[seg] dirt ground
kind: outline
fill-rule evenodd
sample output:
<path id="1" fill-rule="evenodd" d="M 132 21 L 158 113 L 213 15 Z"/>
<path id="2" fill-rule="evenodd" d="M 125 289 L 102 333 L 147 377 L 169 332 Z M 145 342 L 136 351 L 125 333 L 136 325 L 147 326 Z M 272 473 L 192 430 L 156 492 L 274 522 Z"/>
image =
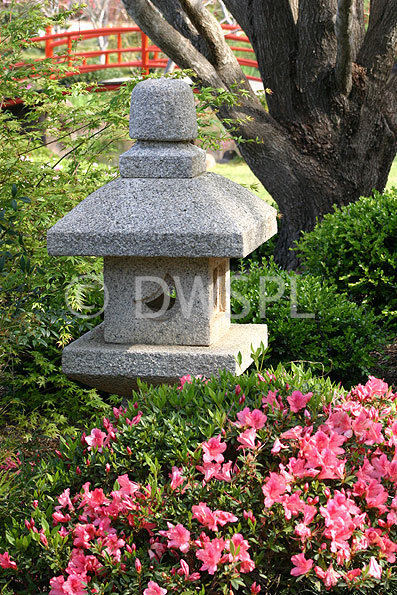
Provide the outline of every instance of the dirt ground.
<path id="1" fill-rule="evenodd" d="M 392 386 L 395 392 L 397 391 L 397 338 L 396 338 L 390 342 L 379 352 L 375 352 L 374 355 L 376 359 L 376 364 L 372 370 L 372 374 L 382 379 L 390 385 L 388 386 Z"/>

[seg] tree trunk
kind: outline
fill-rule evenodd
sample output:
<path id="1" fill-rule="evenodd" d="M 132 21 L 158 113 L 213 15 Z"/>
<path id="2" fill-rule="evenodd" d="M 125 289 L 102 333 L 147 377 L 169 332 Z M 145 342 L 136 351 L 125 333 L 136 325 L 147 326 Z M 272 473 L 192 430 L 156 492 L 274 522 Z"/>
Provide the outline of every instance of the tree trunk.
<path id="1" fill-rule="evenodd" d="M 218 114 L 221 119 L 233 119 L 237 126 L 236 136 L 241 138 L 240 150 L 248 165 L 278 204 L 281 222 L 276 251 L 276 260 L 287 269 L 297 267 L 296 253 L 291 251 L 302 232 L 312 230 L 316 221 L 332 210 L 333 205 L 345 205 L 372 191 L 384 189 L 397 146 L 397 108 L 396 75 L 391 75 L 397 40 L 397 0 L 371 0 L 371 14 L 368 29 L 364 29 L 363 0 L 222 0 L 248 36 L 255 51 L 264 86 L 273 92 L 267 96 L 269 112 L 265 110 L 253 93 L 234 56 L 224 41 L 223 34 L 214 17 L 196 0 L 123 0 L 127 11 L 150 37 L 179 67 L 194 69 L 204 86 L 221 87 L 236 92 L 236 88 L 242 89 L 239 103 L 233 106 L 221 106 Z"/>

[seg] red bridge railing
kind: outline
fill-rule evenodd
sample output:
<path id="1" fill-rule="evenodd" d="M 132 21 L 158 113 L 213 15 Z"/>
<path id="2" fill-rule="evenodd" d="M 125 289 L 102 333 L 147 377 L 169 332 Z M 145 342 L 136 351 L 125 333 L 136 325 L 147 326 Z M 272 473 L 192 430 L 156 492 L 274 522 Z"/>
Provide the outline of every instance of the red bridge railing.
<path id="1" fill-rule="evenodd" d="M 169 60 L 158 47 L 152 44 L 147 36 L 136 26 L 127 27 L 109 27 L 91 30 L 71 31 L 59 33 L 52 33 L 51 27 L 47 28 L 45 36 L 32 38 L 31 41 L 36 43 L 43 42 L 45 47 L 45 58 L 53 58 L 55 63 L 66 63 L 74 70 L 73 75 L 77 70 L 81 73 L 92 72 L 100 70 L 124 67 L 139 68 L 147 75 L 151 69 L 165 68 Z M 225 24 L 221 26 L 225 31 L 225 38 L 238 43 L 240 45 L 231 45 L 232 51 L 253 54 L 253 58 L 236 57 L 240 65 L 257 69 L 258 65 L 253 50 L 247 37 L 239 34 L 235 26 Z M 88 50 L 80 49 L 82 42 L 98 38 L 99 37 L 116 37 L 115 48 L 108 49 Z M 141 44 L 133 47 L 125 43 L 127 34 L 136 33 Z M 248 79 L 260 81 L 260 76 L 246 75 Z"/>

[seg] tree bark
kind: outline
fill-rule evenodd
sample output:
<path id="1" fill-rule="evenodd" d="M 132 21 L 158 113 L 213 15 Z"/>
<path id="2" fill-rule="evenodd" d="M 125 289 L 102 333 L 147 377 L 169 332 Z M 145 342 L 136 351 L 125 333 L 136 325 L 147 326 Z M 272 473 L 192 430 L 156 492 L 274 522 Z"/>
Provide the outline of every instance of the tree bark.
<path id="1" fill-rule="evenodd" d="M 397 0 L 371 0 L 371 14 L 368 29 L 364 31 L 363 0 L 222 0 L 248 37 L 255 51 L 264 87 L 273 90 L 268 97 L 268 113 L 251 91 L 248 97 L 242 95 L 239 105 L 222 107 L 219 111 L 219 118 L 233 118 L 239 122 L 237 133 L 244 141 L 256 139 L 260 142 L 241 142 L 239 149 L 248 165 L 277 203 L 280 211 L 281 222 L 276 251 L 276 260 L 286 268 L 297 267 L 297 256 L 290 249 L 303 231 L 309 231 L 324 214 L 331 211 L 334 204 L 341 206 L 371 193 L 373 189 L 383 191 L 397 147 L 397 75 L 391 75 L 396 49 L 397 29 Z M 249 84 L 225 42 L 212 16 L 198 0 L 123 0 L 128 13 L 149 36 L 180 67 L 194 69 L 203 85 L 233 89 L 236 83 L 250 91 Z"/>

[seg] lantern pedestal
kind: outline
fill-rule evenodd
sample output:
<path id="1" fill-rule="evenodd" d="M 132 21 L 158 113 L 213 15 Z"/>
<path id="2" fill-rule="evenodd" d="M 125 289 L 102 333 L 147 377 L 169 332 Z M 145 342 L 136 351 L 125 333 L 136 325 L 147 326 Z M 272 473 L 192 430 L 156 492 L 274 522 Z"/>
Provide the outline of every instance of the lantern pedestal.
<path id="1" fill-rule="evenodd" d="M 150 345 L 124 345 L 104 342 L 103 323 L 65 348 L 63 352 L 62 363 L 64 372 L 71 378 L 93 387 L 125 396 L 130 396 L 132 390 L 137 387 L 137 377 L 150 384 L 173 383 L 185 374 L 211 376 L 225 370 L 239 376 L 252 362 L 251 353 L 262 345 L 267 346 L 267 325 L 231 325 L 229 331 L 218 341 L 210 346 Z M 237 363 L 241 353 L 241 366 Z"/>

